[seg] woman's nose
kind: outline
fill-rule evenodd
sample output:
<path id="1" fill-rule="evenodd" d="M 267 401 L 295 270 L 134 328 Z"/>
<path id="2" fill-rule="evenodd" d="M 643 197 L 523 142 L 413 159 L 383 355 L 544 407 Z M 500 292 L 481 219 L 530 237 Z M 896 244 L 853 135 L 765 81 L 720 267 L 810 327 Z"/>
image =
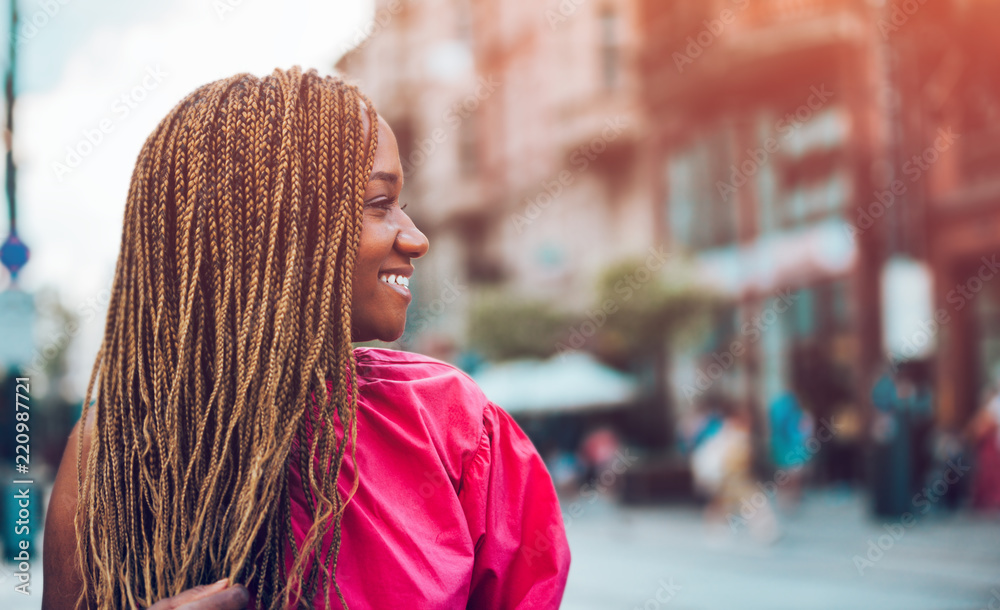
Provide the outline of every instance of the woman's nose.
<path id="1" fill-rule="evenodd" d="M 418 258 L 426 254 L 429 247 L 429 242 L 425 235 L 419 230 L 408 216 L 404 216 L 405 219 L 396 237 L 396 248 L 411 258 Z"/>

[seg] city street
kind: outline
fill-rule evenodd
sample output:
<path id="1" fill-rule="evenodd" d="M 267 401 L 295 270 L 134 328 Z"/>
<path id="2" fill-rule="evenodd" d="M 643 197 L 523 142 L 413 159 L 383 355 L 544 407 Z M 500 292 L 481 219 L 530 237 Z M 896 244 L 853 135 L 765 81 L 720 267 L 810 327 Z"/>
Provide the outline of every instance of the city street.
<path id="1" fill-rule="evenodd" d="M 783 537 L 770 547 L 753 542 L 744 532 L 733 538 L 725 531 L 709 535 L 695 507 L 622 508 L 602 499 L 591 504 L 581 501 L 582 513 L 567 526 L 573 558 L 563 609 L 568 610 L 622 610 L 667 608 L 679 610 L 751 609 L 772 610 L 975 610 L 1000 607 L 1000 521 L 968 516 L 928 517 L 907 528 L 898 539 L 880 541 L 888 549 L 869 566 L 855 567 L 855 555 L 867 559 L 870 538 L 877 546 L 879 537 L 890 533 L 881 524 L 864 519 L 861 498 L 856 495 L 827 493 L 808 496 L 798 516 L 783 521 Z M 40 608 L 41 577 L 40 563 L 34 563 L 31 598 L 14 593 L 14 578 L 3 578 L 0 607 L 29 610 Z M 5 564 L 4 575 L 12 570 Z"/>
<path id="2" fill-rule="evenodd" d="M 311 585 L 336 581 L 332 606 L 426 610 L 445 604 L 487 610 L 534 610 L 566 585 L 560 608 L 574 610 L 1000 610 L 1000 2 L 965 0 L 376 0 L 367 2 L 202 0 L 13 0 L 3 4 L 4 189 L 0 225 L 0 610 L 41 610 L 44 559 L 48 559 L 50 597 L 73 565 L 104 607 L 161 599 L 234 573 L 267 606 L 327 597 Z M 75 518 L 53 509 L 49 556 L 43 559 L 46 504 L 59 468 L 70 486 L 85 483 Z M 312 525 L 355 485 L 329 546 Z M 341 553 L 339 568 L 316 560 L 309 577 L 292 571 L 315 545 Z M 74 556 L 57 543 L 71 521 L 88 528 Z M 570 550 L 555 526 L 561 508 Z M 691 500 L 698 491 L 713 496 L 707 508 Z"/>
<path id="3" fill-rule="evenodd" d="M 784 536 L 770 547 L 755 543 L 745 533 L 734 540 L 726 531 L 709 535 L 697 508 L 620 508 L 612 504 L 595 502 L 567 527 L 573 558 L 563 609 L 570 610 L 694 609 L 839 610 L 946 610 L 1000 608 L 1000 593 L 991 607 L 992 590 L 1000 591 L 1000 521 L 966 516 L 944 517 L 929 516 L 905 529 L 898 540 L 881 539 L 888 550 L 869 567 L 861 564 L 862 575 L 854 562 L 855 554 L 867 560 L 869 538 L 878 544 L 880 536 L 889 535 L 882 523 L 867 520 L 860 496 L 828 493 L 808 497 L 797 517 L 783 520 Z"/>

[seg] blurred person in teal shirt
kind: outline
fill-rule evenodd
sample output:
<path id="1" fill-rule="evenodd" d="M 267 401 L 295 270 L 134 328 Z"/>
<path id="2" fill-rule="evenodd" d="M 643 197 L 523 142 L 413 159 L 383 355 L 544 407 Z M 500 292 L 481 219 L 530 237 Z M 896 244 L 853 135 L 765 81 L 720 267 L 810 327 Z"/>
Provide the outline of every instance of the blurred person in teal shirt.
<path id="1" fill-rule="evenodd" d="M 807 446 L 808 439 L 813 435 L 814 421 L 811 415 L 803 410 L 794 392 L 786 391 L 778 396 L 770 403 L 768 411 L 770 436 L 770 450 L 771 460 L 775 468 L 786 473 L 785 483 L 778 488 L 778 500 L 786 508 L 796 508 L 801 498 L 802 486 L 805 475 L 805 467 L 812 457 L 812 453 Z"/>

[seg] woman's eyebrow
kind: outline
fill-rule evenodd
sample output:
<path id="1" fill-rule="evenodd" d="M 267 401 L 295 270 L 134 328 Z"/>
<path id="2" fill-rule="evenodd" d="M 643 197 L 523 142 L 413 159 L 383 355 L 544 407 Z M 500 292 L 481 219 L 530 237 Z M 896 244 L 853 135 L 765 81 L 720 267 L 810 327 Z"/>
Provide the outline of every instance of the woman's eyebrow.
<path id="1" fill-rule="evenodd" d="M 369 182 L 379 181 L 379 180 L 391 183 L 393 185 L 397 184 L 399 180 L 398 176 L 394 173 L 383 171 L 379 171 L 373 173 L 370 178 Z"/>

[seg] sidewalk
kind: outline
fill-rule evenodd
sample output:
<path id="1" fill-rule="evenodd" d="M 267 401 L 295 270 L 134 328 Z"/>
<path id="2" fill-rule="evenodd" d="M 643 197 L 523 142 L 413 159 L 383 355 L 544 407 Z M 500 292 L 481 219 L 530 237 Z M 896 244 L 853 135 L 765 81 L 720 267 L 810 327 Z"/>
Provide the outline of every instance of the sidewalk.
<path id="1" fill-rule="evenodd" d="M 783 521 L 783 537 L 770 547 L 754 543 L 743 533 L 733 538 L 727 530 L 709 535 L 698 510 L 686 507 L 622 508 L 601 498 L 589 505 L 587 499 L 579 500 L 578 516 L 567 523 L 573 561 L 563 605 L 564 610 L 653 610 L 660 608 L 675 610 L 757 609 L 766 610 L 978 610 L 1000 606 L 1000 521 L 961 515 L 946 517 L 926 516 L 893 540 L 883 523 L 867 520 L 861 496 L 826 493 L 808 496 L 797 516 Z M 32 595 L 28 598 L 14 592 L 15 578 L 1 579 L 12 566 L 4 565 L 0 574 L 0 609 L 33 610 L 40 608 L 42 579 L 40 556 L 32 565 Z M 854 556 L 868 560 L 869 540 L 887 547 L 871 566 L 856 566 Z"/>
<path id="2" fill-rule="evenodd" d="M 566 525 L 572 553 L 571 571 L 562 608 L 569 610 L 696 609 L 827 610 L 981 610 L 997 596 L 993 608 L 1000 607 L 1000 521 L 964 515 L 942 517 L 924 516 L 917 523 L 900 529 L 867 519 L 863 498 L 855 494 L 822 493 L 809 496 L 797 516 L 782 521 L 783 537 L 770 547 L 752 541 L 744 532 L 734 538 L 726 526 L 710 535 L 696 508 L 621 508 L 603 500 L 584 506 L 583 514 Z M 869 542 L 885 547 L 880 556 L 869 548 Z"/>

